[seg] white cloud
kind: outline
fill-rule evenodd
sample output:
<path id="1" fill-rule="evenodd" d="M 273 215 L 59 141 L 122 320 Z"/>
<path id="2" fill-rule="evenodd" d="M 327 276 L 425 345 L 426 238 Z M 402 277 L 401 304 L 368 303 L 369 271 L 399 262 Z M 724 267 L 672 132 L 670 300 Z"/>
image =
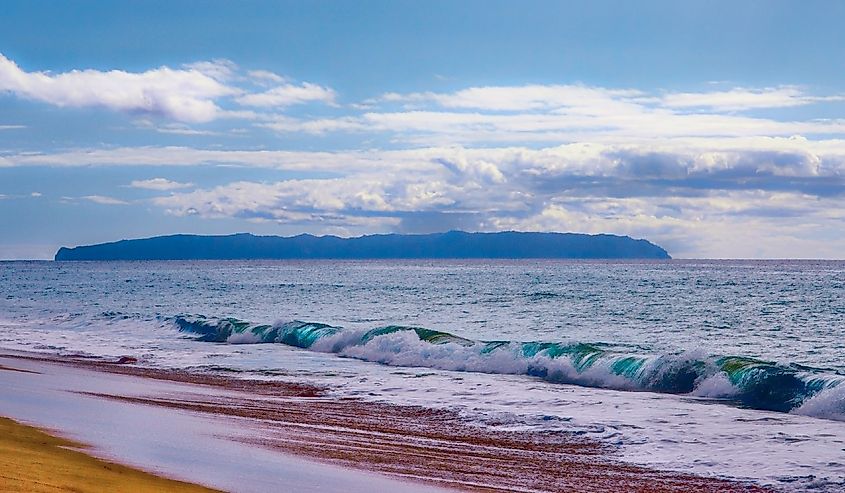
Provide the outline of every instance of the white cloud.
<path id="1" fill-rule="evenodd" d="M 154 179 L 140 180 L 135 180 L 130 183 L 130 187 L 144 189 L 164 191 L 186 188 L 193 186 L 193 183 L 182 183 L 165 179 L 166 178 L 152 178 Z"/>
<path id="2" fill-rule="evenodd" d="M 247 72 L 247 76 L 251 79 L 259 83 L 266 84 L 274 83 L 277 84 L 282 83 L 286 81 L 285 77 L 282 76 L 270 71 L 264 70 L 253 70 Z"/>
<path id="3" fill-rule="evenodd" d="M 80 198 L 99 204 L 106 205 L 127 205 L 130 203 L 125 201 L 115 198 L 107 196 L 97 195 L 88 195 Z"/>
<path id="4" fill-rule="evenodd" d="M 203 61 L 191 63 L 183 65 L 185 69 L 199 72 L 221 82 L 226 82 L 235 78 L 239 67 L 232 61 L 224 59 L 216 59 L 211 61 Z"/>
<path id="5" fill-rule="evenodd" d="M 45 153 L 21 153 L 0 158 L 5 160 L 5 166 L 51 165 L 58 166 L 134 166 L 141 165 L 166 166 L 231 165 L 305 171 L 334 171 L 353 172 L 357 170 L 380 170 L 401 168 L 409 172 L 438 166 L 430 161 L 442 154 L 434 149 L 391 151 L 352 151 L 330 152 L 200 149 L 173 146 L 169 147 L 125 147 L 109 149 L 83 149 L 49 154 Z"/>
<path id="6" fill-rule="evenodd" d="M 372 179 L 353 178 L 340 180 L 290 180 L 272 184 L 245 182 L 237 182 L 207 190 L 202 190 L 154 198 L 153 202 L 173 215 L 186 216 L 194 215 L 211 218 L 236 217 L 249 220 L 270 221 L 286 224 L 305 224 L 310 226 L 357 229 L 363 226 L 381 226 L 395 225 L 399 222 L 397 218 L 387 215 L 377 216 L 366 214 L 373 211 L 383 213 L 394 208 L 386 202 L 386 186 Z"/>
<path id="7" fill-rule="evenodd" d="M 159 123 L 149 119 L 139 119 L 134 122 L 137 128 L 150 129 L 163 134 L 167 134 L 188 136 L 211 135 L 217 135 L 220 133 L 208 130 L 202 130 L 195 128 L 183 123 L 174 122 L 172 123 Z"/>
<path id="8" fill-rule="evenodd" d="M 21 129 L 28 128 L 24 125 L 2 124 L 4 125 L 0 125 L 0 130 L 10 130 Z"/>
<path id="9" fill-rule="evenodd" d="M 845 141 L 811 141 L 800 138 L 746 138 L 715 142 L 704 138 L 636 145 L 581 143 L 538 149 L 513 147 L 482 149 L 442 148 L 334 154 L 335 159 L 315 155 L 314 163 L 343 174 L 341 178 L 280 181 L 276 183 L 238 182 L 210 189 L 155 198 L 154 203 L 172 214 L 216 218 L 235 218 L 293 224 L 310 232 L 325 232 L 327 226 L 368 233 L 393 224 L 392 230 L 414 231 L 425 220 L 442 229 L 450 217 L 461 216 L 464 229 L 487 230 L 513 229 L 618 233 L 647 238 L 668 247 L 676 256 L 737 257 L 835 256 L 845 244 Z M 288 162 L 308 163 L 308 155 L 302 153 Z M 826 235 L 824 243 L 811 239 Z"/>
<path id="10" fill-rule="evenodd" d="M 744 111 L 845 101 L 845 95 L 815 95 L 800 87 L 787 85 L 759 88 L 738 87 L 717 91 L 689 92 L 652 92 L 631 88 L 611 88 L 572 84 L 531 84 L 507 86 L 476 86 L 449 92 L 388 93 L 344 107 L 337 106 L 338 93 L 332 88 L 311 82 L 296 82 L 266 70 L 243 70 L 229 60 L 200 61 L 176 68 L 162 67 L 143 72 L 76 70 L 58 74 L 25 71 L 0 54 L 0 91 L 58 106 L 97 107 L 159 116 L 184 123 L 147 125 L 154 131 L 178 135 L 205 135 L 211 132 L 183 125 L 222 119 L 250 120 L 256 126 L 269 128 L 280 133 L 302 133 L 320 135 L 336 133 L 355 133 L 369 136 L 386 135 L 393 141 L 421 145 L 529 143 L 617 142 L 636 140 L 706 137 L 763 137 L 800 135 L 845 135 L 845 119 L 806 118 L 789 120 L 747 115 Z M 308 103 L 317 103 L 334 107 L 333 115 L 307 119 L 279 113 L 283 108 Z M 18 125 L 0 126 L 11 130 Z"/>
<path id="11" fill-rule="evenodd" d="M 410 216 L 429 213 L 453 214 L 463 211 L 473 216 L 467 230 L 495 230 L 566 231 L 625 234 L 649 239 L 665 246 L 676 256 L 736 257 L 837 257 L 845 246 L 845 235 L 840 233 L 822 243 L 812 238 L 839 231 L 845 220 L 845 198 L 821 198 L 800 192 L 740 191 L 711 191 L 693 196 L 638 197 L 570 196 L 566 193 L 538 189 L 508 190 L 469 190 L 461 185 L 435 179 L 423 180 L 395 176 L 381 182 L 361 177 L 326 180 L 290 180 L 273 184 L 240 182 L 211 189 L 157 198 L 153 202 L 173 214 L 215 218 L 239 218 L 301 225 L 304 230 L 320 233 L 326 225 L 345 226 L 360 232 L 361 221 L 379 218 L 383 220 L 369 226 L 381 227 L 392 223 L 394 232 Z M 478 208 L 467 207 L 474 199 Z"/>
<path id="12" fill-rule="evenodd" d="M 321 135 L 332 132 L 355 132 L 378 131 L 382 130 L 370 125 L 361 118 L 349 117 L 328 118 L 304 120 L 282 116 L 277 116 L 268 122 L 259 124 L 260 126 L 274 130 L 280 133 L 292 133 L 299 132 L 318 135 Z"/>
<path id="13" fill-rule="evenodd" d="M 632 89 L 612 89 L 579 85 L 540 85 L 471 87 L 450 93 L 421 92 L 404 94 L 390 92 L 351 107 L 359 113 L 310 119 L 278 117 L 259 124 L 281 133 L 294 132 L 322 135 L 333 132 L 390 135 L 394 141 L 421 145 L 522 143 L 529 142 L 615 142 L 637 140 L 701 137 L 790 136 L 795 134 L 820 135 L 845 135 L 845 119 L 819 119 L 783 120 L 741 114 L 745 110 L 786 107 L 845 100 L 842 95 L 816 96 L 792 86 L 758 89 L 737 88 L 725 91 L 654 94 Z"/>
<path id="14" fill-rule="evenodd" d="M 779 108 L 806 105 L 824 101 L 843 101 L 843 96 L 818 97 L 807 94 L 799 88 L 794 86 L 782 86 L 780 87 L 759 89 L 737 88 L 725 91 L 672 93 L 664 95 L 661 100 L 662 105 L 672 108 L 707 108 L 715 110 L 732 111 L 766 108 Z"/>
<path id="15" fill-rule="evenodd" d="M 834 248 L 845 247 L 845 140 L 811 140 L 799 137 L 747 137 L 667 139 L 621 143 L 584 142 L 537 149 L 522 147 L 475 148 L 436 147 L 390 151 L 385 150 L 321 152 L 207 150 L 180 147 L 79 150 L 51 155 L 6 155 L 13 165 L 204 165 L 224 163 L 308 172 L 325 171 L 337 177 L 261 183 L 242 181 L 208 189 L 181 191 L 162 178 L 149 181 L 171 195 L 150 199 L 152 203 L 175 215 L 283 223 L 310 232 L 418 231 L 457 226 L 466 229 L 487 230 L 508 229 L 607 232 L 644 237 L 662 244 L 677 256 L 836 256 Z"/>
<path id="16" fill-rule="evenodd" d="M 6 199 L 10 199 L 33 198 L 37 198 L 43 195 L 39 192 L 32 192 L 29 194 L 16 194 L 14 195 L 0 194 L 0 200 Z"/>
<path id="17" fill-rule="evenodd" d="M 451 108 L 502 111 L 530 111 L 556 109 L 566 107 L 598 107 L 604 105 L 616 105 L 628 99 L 644 95 L 641 91 L 629 89 L 610 89 L 580 85 L 544 85 L 530 84 L 521 86 L 495 86 L 473 87 L 450 93 L 436 93 L 430 92 L 405 94 L 389 93 L 382 95 L 379 99 L 386 102 L 402 102 L 412 104 L 426 102 L 432 102 L 444 107 Z"/>
<path id="18" fill-rule="evenodd" d="M 245 75 L 236 64 L 228 60 L 201 61 L 184 65 L 180 68 L 160 67 L 142 72 L 85 70 L 76 70 L 55 74 L 43 71 L 26 71 L 0 53 L 0 93 L 7 92 L 22 98 L 38 101 L 60 107 L 98 107 L 131 113 L 154 115 L 182 122 L 203 123 L 222 118 L 237 118 L 254 119 L 260 116 L 254 111 L 242 111 L 230 108 L 233 103 L 266 110 L 309 102 L 318 102 L 334 106 L 337 95 L 333 89 L 309 82 L 286 83 L 286 78 L 265 70 L 247 71 Z M 250 92 L 255 85 L 272 84 L 281 84 L 262 92 Z M 166 132 L 188 134 L 192 129 L 164 129 Z M 0 129 L 21 128 L 16 125 L 4 125 Z"/>
<path id="19" fill-rule="evenodd" d="M 799 137 L 746 137 L 741 138 L 693 138 L 622 142 L 618 143 L 582 142 L 537 149 L 515 146 L 511 147 L 467 148 L 458 146 L 392 150 L 337 151 L 333 152 L 199 149 L 187 147 L 127 147 L 108 149 L 83 149 L 52 153 L 21 153 L 2 156 L 8 166 L 140 166 L 190 166 L 223 164 L 300 171 L 325 171 L 347 174 L 363 172 L 398 171 L 409 173 L 419 173 L 442 169 L 444 160 L 479 174 L 487 173 L 493 181 L 502 181 L 508 172 L 537 173 L 543 170 L 597 176 L 606 176 L 625 162 L 625 157 L 645 156 L 654 168 L 661 163 L 660 156 L 685 174 L 753 167 L 755 173 L 770 172 L 777 174 L 840 176 L 845 170 L 845 139 L 811 140 Z M 791 158 L 786 162 L 780 163 L 771 161 L 779 156 Z"/>
<path id="20" fill-rule="evenodd" d="M 609 232 L 647 238 L 664 246 L 676 257 L 721 258 L 841 258 L 845 242 L 845 235 L 835 232 L 843 225 L 845 200 L 841 198 L 820 199 L 803 194 L 747 191 L 743 192 L 721 192 L 700 197 L 600 198 L 565 201 L 550 204 L 536 214 L 526 217 L 512 217 L 496 218 L 491 224 L 492 229 L 505 229 L 579 231 L 591 233 Z"/>
<path id="21" fill-rule="evenodd" d="M 247 94 L 236 98 L 237 103 L 248 106 L 267 107 L 282 107 L 311 102 L 319 102 L 331 105 L 335 104 L 336 94 L 333 89 L 311 83 L 305 82 L 299 85 L 289 84 L 284 84 L 273 88 L 267 91 L 260 93 Z"/>
<path id="22" fill-rule="evenodd" d="M 0 166 L 243 166 L 293 171 L 312 178 L 269 182 L 238 181 L 214 188 L 183 190 L 193 185 L 160 178 L 133 181 L 131 186 L 170 193 L 147 201 L 175 215 L 282 223 L 313 232 L 419 231 L 456 224 L 465 229 L 487 230 L 514 229 L 621 233 L 654 240 L 681 256 L 834 256 L 845 249 L 845 120 L 812 118 L 812 107 L 804 108 L 795 119 L 776 119 L 754 110 L 841 101 L 839 95 L 815 95 L 800 87 L 742 88 L 700 92 L 652 92 L 573 85 L 475 86 L 452 92 L 388 93 L 355 106 L 334 106 L 329 116 L 307 117 L 280 114 L 278 108 L 310 102 L 334 105 L 338 95 L 330 88 L 259 71 L 244 72 L 228 62 L 207 62 L 185 66 L 177 72 L 203 77 L 231 92 L 197 98 L 214 106 L 213 118 L 230 118 L 283 133 L 297 132 L 325 136 L 336 132 L 362 135 L 360 149 L 321 152 L 149 146 L 77 149 L 46 153 L 0 152 Z M 57 82 L 62 77 L 81 77 L 91 71 L 54 75 L 19 71 L 47 102 L 70 105 L 55 95 L 69 90 Z M 186 135 L 206 133 L 170 112 L 183 123 L 140 122 L 155 131 Z M 104 204 L 126 204 L 124 200 L 93 194 L 83 199 Z M 369 148 L 376 139 L 387 139 L 396 150 Z M 8 78 L 0 65 L 0 87 L 23 84 Z M 147 109 L 92 103 L 132 112 Z M 96 72 L 91 81 L 112 77 L 113 72 Z M 138 77 L 169 70 L 164 68 L 132 75 Z M 318 173 L 329 173 L 332 178 L 313 178 Z M 6 89 L 28 98 L 22 89 Z"/>
<path id="23" fill-rule="evenodd" d="M 44 102 L 61 107 L 102 107 L 123 111 L 156 114 L 182 121 L 195 122 L 206 122 L 215 118 L 220 109 L 213 101 L 218 98 L 240 92 L 223 84 L 214 78 L 196 69 L 176 70 L 166 67 L 136 73 L 114 70 L 106 72 L 94 70 L 75 70 L 55 75 L 45 72 L 26 72 L 0 53 L 0 91 L 7 91 L 22 97 Z"/>
<path id="24" fill-rule="evenodd" d="M 492 86 L 472 87 L 449 93 L 419 92 L 406 94 L 391 92 L 367 101 L 372 105 L 379 102 L 402 103 L 414 108 L 429 103 L 452 109 L 469 109 L 491 111 L 530 111 L 571 109 L 566 112 L 580 111 L 586 114 L 612 113 L 625 108 L 634 109 L 638 106 L 673 108 L 699 107 L 719 111 L 729 111 L 764 108 L 778 108 L 811 104 L 826 101 L 843 101 L 843 95 L 825 96 L 810 95 L 798 86 L 783 86 L 764 88 L 748 88 L 738 87 L 727 90 L 699 92 L 672 92 L 664 94 L 652 94 L 636 89 L 614 89 L 582 85 L 548 85 L 528 84 L 519 86 Z"/>

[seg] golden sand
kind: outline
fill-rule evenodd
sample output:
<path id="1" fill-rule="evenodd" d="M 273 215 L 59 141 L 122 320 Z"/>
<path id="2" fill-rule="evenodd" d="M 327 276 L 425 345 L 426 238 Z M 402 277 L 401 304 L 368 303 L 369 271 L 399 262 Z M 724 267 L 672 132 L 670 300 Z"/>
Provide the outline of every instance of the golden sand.
<path id="1" fill-rule="evenodd" d="M 50 435 L 36 428 L 20 424 L 9 419 L 0 417 L 0 491 L 5 492 L 138 492 L 210 492 L 214 490 L 191 484 L 163 478 L 135 469 L 97 459 L 80 451 L 82 445 Z"/>

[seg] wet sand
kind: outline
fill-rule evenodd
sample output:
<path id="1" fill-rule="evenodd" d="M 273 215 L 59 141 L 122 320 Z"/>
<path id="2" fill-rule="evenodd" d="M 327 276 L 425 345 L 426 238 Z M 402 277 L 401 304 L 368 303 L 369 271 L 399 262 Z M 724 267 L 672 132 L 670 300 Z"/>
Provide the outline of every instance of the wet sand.
<path id="1" fill-rule="evenodd" d="M 399 406 L 332 397 L 325 389 L 296 383 L 254 381 L 178 371 L 167 371 L 91 360 L 45 358 L 17 354 L 0 360 L 8 368 L 37 372 L 39 367 L 72 370 L 86 374 L 109 375 L 142 384 L 135 389 L 122 385 L 77 387 L 66 390 L 83 399 L 141 409 L 155 409 L 163 416 L 189 416 L 216 421 L 217 435 L 233 447 L 241 446 L 280 456 L 302 458 L 306 464 L 331 466 L 343 471 L 363 471 L 377 474 L 361 477 L 350 474 L 350 483 L 371 481 L 375 492 L 379 480 L 399 480 L 404 489 L 423 491 L 436 487 L 468 491 L 597 492 L 766 491 L 750 485 L 631 466 L 615 461 L 611 450 L 601 444 L 569 433 L 512 431 L 483 428 L 466 421 L 455 413 L 410 406 Z M 225 484 L 206 481 L 209 485 L 228 489 Z M 244 460 L 232 455 L 231 461 Z"/>

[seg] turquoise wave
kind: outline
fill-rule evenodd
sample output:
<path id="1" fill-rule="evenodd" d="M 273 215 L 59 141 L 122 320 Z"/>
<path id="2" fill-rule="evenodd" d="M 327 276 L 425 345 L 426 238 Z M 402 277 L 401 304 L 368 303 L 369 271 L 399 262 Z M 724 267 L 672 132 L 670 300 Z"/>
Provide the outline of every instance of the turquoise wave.
<path id="1" fill-rule="evenodd" d="M 601 342 L 585 343 L 494 341 L 478 341 L 431 329 L 394 325 L 355 331 L 320 323 L 297 321 L 273 324 L 256 324 L 232 318 L 215 318 L 178 316 L 170 319 L 182 332 L 194 334 L 199 341 L 238 343 L 279 343 L 294 347 L 334 353 L 344 356 L 399 366 L 417 366 L 453 370 L 531 375 L 549 381 L 607 388 L 693 395 L 728 399 L 740 405 L 763 410 L 790 411 L 822 392 L 840 385 L 845 378 L 837 373 L 795 364 L 782 364 L 749 357 L 700 355 L 695 353 L 647 354 Z"/>

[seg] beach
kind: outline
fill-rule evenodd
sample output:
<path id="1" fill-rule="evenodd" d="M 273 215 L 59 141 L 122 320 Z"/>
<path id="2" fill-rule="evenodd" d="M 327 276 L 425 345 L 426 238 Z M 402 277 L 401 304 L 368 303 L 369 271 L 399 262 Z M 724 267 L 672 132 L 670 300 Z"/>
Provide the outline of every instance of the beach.
<path id="1" fill-rule="evenodd" d="M 99 460 L 84 453 L 84 445 L 52 436 L 36 428 L 23 425 L 6 418 L 0 418 L 0 492 L 107 491 L 131 491 L 139 493 L 165 491 L 190 493 L 211 492 L 216 490 L 164 478 L 114 463 Z"/>
<path id="2" fill-rule="evenodd" d="M 482 432 L 453 412 L 335 398 L 314 385 L 248 380 L 215 375 L 120 365 L 102 360 L 47 357 L 16 352 L 0 355 L 0 382 L 6 390 L 0 398 L 0 414 L 88 445 L 85 452 L 104 460 L 124 464 L 165 477 L 227 491 L 573 491 L 765 491 L 745 484 L 643 468 L 616 462 L 601 443 L 562 432 Z M 49 439 L 42 447 L 54 447 Z"/>

